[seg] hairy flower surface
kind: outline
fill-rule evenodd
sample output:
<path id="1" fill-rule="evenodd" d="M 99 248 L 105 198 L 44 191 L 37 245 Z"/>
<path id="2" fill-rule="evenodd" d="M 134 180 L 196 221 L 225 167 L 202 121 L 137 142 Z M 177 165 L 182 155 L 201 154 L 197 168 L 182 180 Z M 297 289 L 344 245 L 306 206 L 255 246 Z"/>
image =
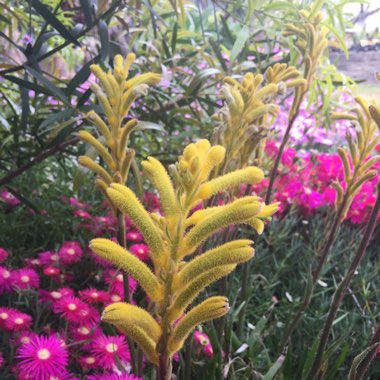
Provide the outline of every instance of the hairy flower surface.
<path id="1" fill-rule="evenodd" d="M 243 185 L 259 183 L 263 178 L 263 173 L 258 167 L 248 167 L 211 178 L 211 172 L 223 162 L 226 150 L 221 146 L 213 146 L 206 139 L 187 146 L 175 165 L 171 169 L 171 176 L 162 164 L 152 156 L 142 163 L 145 173 L 158 192 L 163 213 L 149 213 L 142 205 L 134 192 L 126 186 L 112 182 L 105 190 L 114 207 L 128 216 L 141 235 L 147 245 L 134 244 L 127 250 L 109 239 L 95 239 L 90 242 L 90 247 L 94 253 L 118 267 L 137 280 L 155 305 L 156 312 L 153 316 L 143 309 L 121 302 L 108 305 L 102 316 L 103 320 L 114 325 L 121 331 L 135 341 L 145 354 L 149 361 L 158 364 L 161 354 L 170 357 L 181 348 L 184 342 L 193 329 L 199 324 L 225 315 L 230 310 L 226 297 L 210 297 L 188 311 L 190 305 L 203 289 L 218 279 L 229 274 L 239 264 L 251 259 L 254 253 L 250 240 L 236 240 L 207 251 L 191 261 L 191 256 L 202 243 L 222 229 L 239 224 L 249 224 L 262 233 L 264 223 L 278 210 L 278 204 L 264 205 L 260 198 L 253 196 L 246 196 L 215 207 L 193 210 L 201 201 Z M 153 263 L 153 270 L 135 256 L 145 259 L 148 254 Z M 174 324 L 181 317 L 180 322 Z"/>
<path id="2" fill-rule="evenodd" d="M 32 378 L 27 376 L 33 376 L 33 378 L 43 380 L 49 380 L 55 376 L 61 376 L 63 372 L 65 372 L 68 361 L 68 354 L 63 341 L 52 335 L 50 336 L 38 336 L 31 338 L 30 342 L 23 344 L 18 348 L 16 357 L 19 359 L 18 367 L 20 374 L 26 378 Z"/>

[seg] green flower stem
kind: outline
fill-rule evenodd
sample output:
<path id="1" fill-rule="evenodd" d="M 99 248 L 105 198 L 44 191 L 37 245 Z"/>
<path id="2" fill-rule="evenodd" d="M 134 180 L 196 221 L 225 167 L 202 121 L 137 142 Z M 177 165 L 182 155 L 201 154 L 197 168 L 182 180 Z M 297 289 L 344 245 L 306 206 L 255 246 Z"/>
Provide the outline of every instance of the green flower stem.
<path id="1" fill-rule="evenodd" d="M 287 127 L 278 152 L 272 169 L 270 175 L 270 179 L 266 194 L 265 203 L 269 204 L 271 200 L 271 195 L 276 177 L 277 172 L 283 152 L 286 145 L 289 139 L 291 130 L 295 121 L 298 116 L 303 96 L 302 95 L 301 101 L 298 105 L 295 112 L 289 120 Z"/>
<path id="2" fill-rule="evenodd" d="M 318 349 L 312 366 L 305 380 L 313 380 L 319 372 L 323 356 L 334 320 L 337 312 L 343 300 L 347 290 L 351 282 L 360 263 L 364 256 L 376 225 L 377 218 L 380 208 L 380 184 L 378 184 L 377 191 L 377 199 L 371 214 L 369 222 L 367 224 L 364 234 L 357 251 L 345 276 L 337 288 L 333 296 L 333 297 L 328 315 L 321 333 Z"/>

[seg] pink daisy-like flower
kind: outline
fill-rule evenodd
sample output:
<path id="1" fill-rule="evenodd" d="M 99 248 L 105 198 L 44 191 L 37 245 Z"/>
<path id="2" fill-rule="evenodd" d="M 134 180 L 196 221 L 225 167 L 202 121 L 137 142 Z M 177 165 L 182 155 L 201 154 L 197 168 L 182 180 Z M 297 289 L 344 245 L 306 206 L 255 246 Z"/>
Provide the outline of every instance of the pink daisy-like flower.
<path id="1" fill-rule="evenodd" d="M 71 264 L 79 261 L 82 255 L 83 255 L 83 251 L 81 247 L 79 242 L 73 241 L 65 241 L 59 251 L 58 250 L 58 255 L 62 263 L 68 265 L 66 264 Z"/>
<path id="2" fill-rule="evenodd" d="M 69 200 L 70 205 L 77 208 L 82 209 L 87 209 L 91 206 L 88 204 L 84 203 L 80 203 L 76 198 L 72 197 Z"/>
<path id="3" fill-rule="evenodd" d="M 26 267 L 31 268 L 37 268 L 41 266 L 41 262 L 40 259 L 36 258 L 26 258 L 25 260 L 24 258 L 24 262 L 26 266 Z"/>
<path id="4" fill-rule="evenodd" d="M 85 371 L 99 367 L 98 366 L 98 360 L 95 356 L 91 355 L 86 355 L 79 357 L 78 360 L 80 364 Z"/>
<path id="5" fill-rule="evenodd" d="M 12 289 L 13 280 L 12 271 L 5 267 L 1 266 L 0 267 L 0 294 L 10 292 Z"/>
<path id="6" fill-rule="evenodd" d="M 123 336 L 112 336 L 100 335 L 91 343 L 90 353 L 96 357 L 100 366 L 106 369 L 111 369 L 116 366 L 115 355 L 117 356 L 120 362 L 130 362 L 130 356 L 128 347 Z"/>
<path id="7" fill-rule="evenodd" d="M 73 214 L 83 219 L 91 219 L 91 215 L 86 211 L 82 210 L 74 210 Z"/>
<path id="8" fill-rule="evenodd" d="M 21 202 L 21 201 L 8 191 L 1 191 L 0 194 L 0 199 L 1 199 L 7 204 L 11 206 L 16 206 L 22 203 Z"/>
<path id="9" fill-rule="evenodd" d="M 38 254 L 38 258 L 40 261 L 41 265 L 46 266 L 57 265 L 59 261 L 59 257 L 58 254 L 53 251 L 46 251 Z"/>
<path id="10" fill-rule="evenodd" d="M 71 296 L 67 296 L 60 299 L 53 304 L 53 312 L 61 314 L 68 321 L 74 324 L 81 324 L 92 323 L 99 322 L 100 318 L 99 314 L 96 309 L 91 308 L 90 306 L 76 297 Z"/>
<path id="11" fill-rule="evenodd" d="M 132 253 L 141 260 L 144 261 L 148 260 L 149 258 L 149 248 L 146 244 L 142 243 L 138 244 L 135 244 L 131 245 L 129 249 L 131 253 Z"/>
<path id="12" fill-rule="evenodd" d="M 0 263 L 2 263 L 8 258 L 9 254 L 5 249 L 0 247 Z"/>
<path id="13" fill-rule="evenodd" d="M 39 290 L 39 299 L 41 302 L 56 301 L 66 296 L 74 296 L 74 290 L 70 288 L 59 288 L 61 289 L 53 290 L 54 291 Z"/>
<path id="14" fill-rule="evenodd" d="M 38 336 L 39 335 L 34 332 L 29 330 L 23 330 L 19 332 L 18 333 L 18 334 L 13 337 L 14 339 L 14 343 L 17 345 L 25 344 L 30 342 L 34 337 Z"/>
<path id="15" fill-rule="evenodd" d="M 127 232 L 126 237 L 127 241 L 135 243 L 140 242 L 143 240 L 141 233 L 137 231 L 134 230 Z"/>
<path id="16" fill-rule="evenodd" d="M 60 269 L 52 266 L 49 266 L 43 269 L 44 276 L 45 275 L 49 277 L 56 278 L 61 274 Z"/>
<path id="17" fill-rule="evenodd" d="M 12 284 L 13 288 L 23 289 L 34 288 L 38 288 L 40 283 L 40 279 L 36 271 L 32 269 L 28 268 L 23 268 L 13 272 L 12 275 L 13 282 Z"/>
<path id="18" fill-rule="evenodd" d="M 17 310 L 15 309 L 10 308 L 6 307 L 0 307 L 0 329 L 4 329 L 6 321 L 14 315 Z"/>
<path id="19" fill-rule="evenodd" d="M 16 357 L 20 360 L 18 366 L 21 375 L 23 376 L 33 374 L 33 379 L 48 380 L 55 376 L 59 379 L 62 374 L 66 373 L 66 367 L 68 363 L 68 353 L 63 342 L 56 337 L 51 335 L 52 336 L 37 336 L 31 339 L 29 343 L 22 344 L 18 349 Z"/>
<path id="20" fill-rule="evenodd" d="M 32 317 L 29 315 L 15 310 L 15 311 L 11 313 L 8 318 L 4 321 L 4 329 L 7 331 L 20 331 L 29 328 L 32 322 Z"/>
<path id="21" fill-rule="evenodd" d="M 109 295 L 107 292 L 93 288 L 88 288 L 90 289 L 86 289 L 79 291 L 79 295 L 82 299 L 90 304 L 95 304 L 107 301 L 109 299 Z"/>
<path id="22" fill-rule="evenodd" d="M 86 340 L 93 339 L 101 335 L 101 330 L 100 330 L 98 325 L 96 324 L 91 324 L 93 325 L 88 325 L 72 326 L 71 331 L 71 333 L 75 341 L 81 341 Z"/>

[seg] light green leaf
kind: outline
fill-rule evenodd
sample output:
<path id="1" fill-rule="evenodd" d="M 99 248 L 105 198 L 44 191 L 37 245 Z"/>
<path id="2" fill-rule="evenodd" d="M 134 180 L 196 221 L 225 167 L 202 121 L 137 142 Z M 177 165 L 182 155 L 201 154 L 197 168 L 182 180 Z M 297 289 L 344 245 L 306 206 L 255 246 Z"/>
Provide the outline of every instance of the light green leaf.
<path id="1" fill-rule="evenodd" d="M 245 24 L 240 31 L 236 39 L 231 51 L 230 59 L 231 65 L 235 60 L 236 58 L 242 50 L 249 37 L 249 27 Z"/>

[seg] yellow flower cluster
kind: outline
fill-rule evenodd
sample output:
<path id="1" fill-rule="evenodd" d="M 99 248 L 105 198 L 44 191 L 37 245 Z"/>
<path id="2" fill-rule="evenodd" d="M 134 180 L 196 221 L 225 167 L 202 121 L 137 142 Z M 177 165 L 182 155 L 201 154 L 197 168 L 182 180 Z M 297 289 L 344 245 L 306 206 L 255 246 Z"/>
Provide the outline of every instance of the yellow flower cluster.
<path id="1" fill-rule="evenodd" d="M 228 301 L 225 297 L 217 296 L 208 298 L 187 312 L 189 306 L 202 290 L 218 279 L 229 274 L 239 264 L 251 259 L 255 253 L 250 240 L 235 240 L 209 250 L 191 259 L 192 255 L 206 239 L 226 227 L 242 223 L 252 225 L 260 234 L 264 227 L 264 221 L 277 211 L 278 204 L 265 205 L 258 197 L 246 196 L 225 205 L 206 208 L 190 213 L 193 207 L 213 195 L 243 184 L 254 184 L 263 180 L 263 173 L 258 167 L 249 167 L 211 179 L 210 174 L 214 168 L 222 163 L 225 157 L 225 149 L 221 146 L 211 146 L 206 139 L 187 146 L 177 162 L 171 169 L 171 176 L 159 161 L 152 157 L 143 162 L 144 172 L 156 189 L 160 197 L 163 215 L 155 213 L 150 214 L 142 205 L 133 191 L 127 187 L 118 183 L 111 183 L 106 190 L 108 196 L 115 208 L 128 215 L 142 234 L 150 249 L 150 255 L 153 265 L 153 270 L 116 243 L 106 239 L 93 239 L 89 246 L 98 256 L 109 261 L 136 279 L 152 301 L 152 315 L 145 310 L 126 303 L 113 303 L 104 310 L 103 320 L 116 326 L 137 343 L 150 361 L 157 364 L 161 355 L 170 358 L 172 354 L 180 349 L 189 333 L 199 324 L 222 316 L 229 311 Z"/>
<path id="2" fill-rule="evenodd" d="M 380 155 L 372 155 L 373 150 L 380 140 L 378 130 L 380 127 L 380 108 L 373 104 L 369 104 L 366 100 L 360 97 L 355 97 L 357 107 L 352 110 L 352 113 L 347 114 L 343 113 L 332 113 L 332 119 L 342 119 L 351 120 L 355 128 L 356 139 L 355 140 L 349 132 L 346 136 L 349 149 L 338 148 L 338 152 L 344 168 L 344 178 L 346 185 L 345 190 L 339 182 L 334 182 L 333 185 L 337 191 L 336 206 L 337 210 L 342 206 L 341 217 L 342 221 L 345 218 L 354 197 L 360 190 L 363 184 L 377 175 L 377 171 L 373 165 L 380 161 Z"/>
<path id="3" fill-rule="evenodd" d="M 87 156 L 80 156 L 79 163 L 99 176 L 95 183 L 106 197 L 107 189 L 111 182 L 125 183 L 134 154 L 133 150 L 127 148 L 130 133 L 138 127 L 137 119 L 124 120 L 133 102 L 138 96 L 146 95 L 149 85 L 157 84 L 161 78 L 160 74 L 146 73 L 130 79 L 128 77 L 130 67 L 136 58 L 132 52 L 124 60 L 121 55 L 116 55 L 114 59 L 114 70 L 105 72 L 97 65 L 91 65 L 90 69 L 99 81 L 99 85 L 91 82 L 91 89 L 95 94 L 104 113 L 105 120 L 93 110 L 87 113 L 87 119 L 96 126 L 99 138 L 95 137 L 87 131 L 80 131 L 79 136 L 82 140 L 92 146 L 108 167 L 108 171 L 91 158 Z"/>
<path id="4" fill-rule="evenodd" d="M 276 64 L 272 67 L 268 68 L 264 75 L 248 73 L 242 79 L 241 83 L 230 77 L 226 77 L 223 89 L 223 94 L 226 104 L 213 118 L 219 122 L 219 126 L 215 129 L 213 137 L 214 142 L 222 145 L 226 148 L 228 160 L 217 170 L 218 174 L 238 168 L 243 168 L 248 165 L 253 153 L 268 131 L 269 120 L 279 112 L 279 107 L 273 103 L 276 97 L 285 93 L 288 88 L 302 88 L 306 86 L 306 82 L 295 67 L 284 64 Z"/>

